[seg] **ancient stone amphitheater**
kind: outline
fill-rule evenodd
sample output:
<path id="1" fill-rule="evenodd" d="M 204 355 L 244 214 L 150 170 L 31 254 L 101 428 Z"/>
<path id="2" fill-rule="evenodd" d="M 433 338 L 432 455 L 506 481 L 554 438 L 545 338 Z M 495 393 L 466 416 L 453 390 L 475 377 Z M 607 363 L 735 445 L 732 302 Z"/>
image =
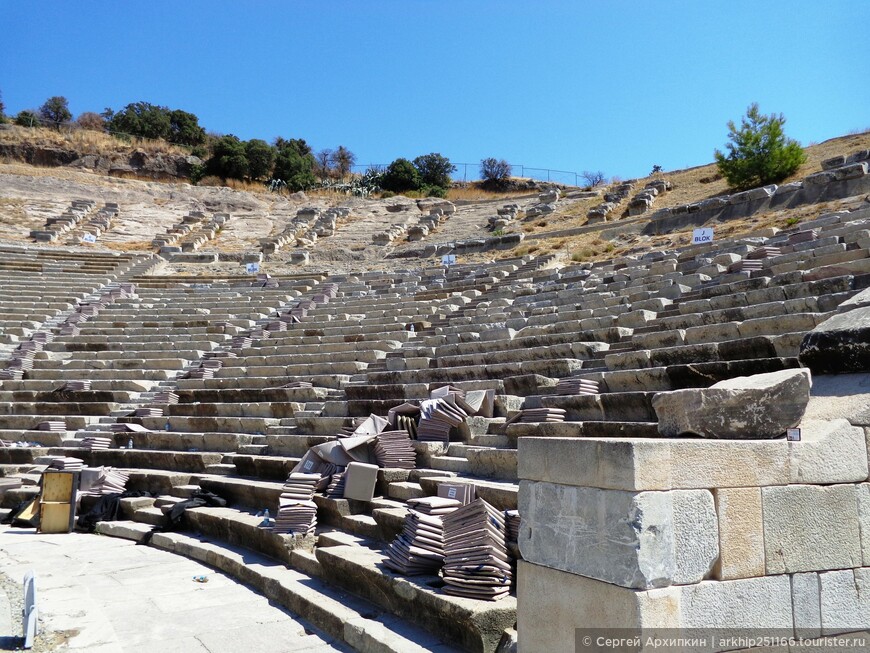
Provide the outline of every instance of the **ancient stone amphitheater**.
<path id="1" fill-rule="evenodd" d="M 0 498 L 6 511 L 39 494 L 40 474 L 48 467 L 114 468 L 126 479 L 126 489 L 152 495 L 120 498 L 120 519 L 96 522 L 96 533 L 135 540 L 205 562 L 261 592 L 331 637 L 359 651 L 506 651 L 517 645 L 522 653 L 582 651 L 578 634 L 594 628 L 661 628 L 754 629 L 816 636 L 870 629 L 870 491 L 867 444 L 870 415 L 870 216 L 868 163 L 844 160 L 810 183 L 825 189 L 806 201 L 846 199 L 843 210 L 822 211 L 787 226 L 584 264 L 554 255 L 502 257 L 488 262 L 440 265 L 441 248 L 422 249 L 393 269 L 372 264 L 337 274 L 295 255 L 295 273 L 246 273 L 242 264 L 262 257 L 238 255 L 235 273 L 166 273 L 167 258 L 190 255 L 232 216 L 180 215 L 175 233 L 154 235 L 153 249 L 129 252 L 61 245 L 72 228 L 98 234 L 124 206 L 71 196 L 70 210 L 35 232 L 30 242 L 0 244 Z M 172 507 L 207 491 L 227 503 L 188 508 L 177 523 L 168 523 Z M 801 189 L 765 189 L 744 201 L 767 203 Z M 306 483 L 315 488 L 316 522 L 298 492 Z M 662 215 L 687 225 L 709 206 Z M 428 222 L 448 230 L 454 210 L 440 210 Z M 340 237 L 342 213 L 334 212 L 328 236 Z M 285 244 L 276 237 L 262 246 L 267 257 Z M 80 514 L 97 498 L 84 496 Z"/>

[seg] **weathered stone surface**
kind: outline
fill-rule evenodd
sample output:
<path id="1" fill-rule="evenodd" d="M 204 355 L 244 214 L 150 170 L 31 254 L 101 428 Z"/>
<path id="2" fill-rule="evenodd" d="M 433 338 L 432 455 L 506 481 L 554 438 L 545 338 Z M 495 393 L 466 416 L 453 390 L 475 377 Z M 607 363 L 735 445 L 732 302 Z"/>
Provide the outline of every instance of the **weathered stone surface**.
<path id="1" fill-rule="evenodd" d="M 870 374 L 848 374 L 821 376 L 814 378 L 811 396 L 804 419 L 809 420 L 828 420 L 840 418 L 847 419 L 851 424 L 861 426 L 870 425 Z"/>
<path id="2" fill-rule="evenodd" d="M 800 362 L 811 369 L 814 374 L 825 374 L 870 371 L 870 307 L 865 306 L 848 312 L 832 316 L 817 326 L 805 336 L 801 344 Z"/>
<path id="3" fill-rule="evenodd" d="M 859 568 L 861 569 L 834 571 L 820 574 L 821 627 L 823 635 L 864 630 L 870 628 L 870 568 Z"/>
<path id="4" fill-rule="evenodd" d="M 708 438 L 737 439 L 762 439 L 780 437 L 786 429 L 797 425 L 804 413 L 809 397 L 811 379 L 808 370 L 785 370 L 746 377 L 739 377 L 719 382 L 707 389 L 690 389 L 659 393 L 651 400 L 659 421 L 659 430 L 664 436 L 671 437 L 689 433 Z"/>
<path id="5" fill-rule="evenodd" d="M 857 486 L 858 516 L 862 555 L 862 564 L 865 566 L 870 566 L 870 484 L 866 483 L 862 483 Z"/>
<path id="6" fill-rule="evenodd" d="M 848 568 L 860 566 L 862 562 L 858 517 L 857 489 L 855 485 L 834 485 L 825 487 L 805 485 L 762 488 L 762 504 L 764 519 L 764 539 L 766 570 L 768 574 L 775 574 Z"/>
<path id="7" fill-rule="evenodd" d="M 826 484 L 865 481 L 868 477 L 868 463 L 867 446 L 864 429 L 850 425 L 846 419 L 835 419 L 828 421 L 805 420 L 801 422 L 801 442 L 788 442 L 790 457 L 790 477 L 792 483 L 811 483 Z"/>
<path id="8" fill-rule="evenodd" d="M 518 564 L 518 604 L 524 606 L 517 613 L 518 623 L 519 650 L 523 652 L 575 653 L 579 650 L 575 645 L 575 628 L 632 628 L 677 627 L 679 623 L 679 588 L 675 587 L 642 591 L 632 590 L 520 560 Z"/>
<path id="9" fill-rule="evenodd" d="M 794 574 L 791 578 L 793 618 L 796 634 L 805 637 L 818 637 L 821 633 L 820 579 L 817 573 L 810 572 Z"/>
<path id="10" fill-rule="evenodd" d="M 706 632 L 716 631 L 722 635 L 733 629 L 753 629 L 792 628 L 791 589 L 788 575 L 775 576 L 727 581 L 706 581 L 680 588 L 680 626 L 687 628 L 704 628 Z"/>
<path id="11" fill-rule="evenodd" d="M 714 490 L 719 529 L 720 555 L 714 569 L 714 575 L 721 580 L 756 577 L 765 575 L 761 488 L 728 488 Z"/>
<path id="12" fill-rule="evenodd" d="M 547 438 L 523 437 L 518 440 L 518 478 L 571 485 L 629 490 L 654 490 L 781 485 L 789 484 L 789 452 L 782 441 L 756 441 L 673 439 Z"/>
<path id="13" fill-rule="evenodd" d="M 706 576 L 718 556 L 718 532 L 712 494 L 704 490 L 637 493 L 523 481 L 520 485 L 519 509 L 524 518 L 519 543 L 525 560 L 623 586 L 644 589 L 699 581 Z"/>

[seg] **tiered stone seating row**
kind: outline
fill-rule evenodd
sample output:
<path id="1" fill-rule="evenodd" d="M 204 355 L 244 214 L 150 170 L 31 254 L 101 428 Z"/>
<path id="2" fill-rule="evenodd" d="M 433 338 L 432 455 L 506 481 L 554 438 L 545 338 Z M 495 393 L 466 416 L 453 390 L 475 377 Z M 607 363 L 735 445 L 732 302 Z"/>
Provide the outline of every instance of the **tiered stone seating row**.
<path id="1" fill-rule="evenodd" d="M 209 538 L 210 556 L 240 574 L 233 547 L 243 546 L 280 560 L 297 572 L 317 579 L 315 595 L 293 595 L 294 609 L 305 615 L 315 602 L 353 593 L 355 614 L 367 610 L 415 622 L 452 647 L 490 652 L 515 619 L 515 598 L 482 602 L 445 595 L 437 577 L 402 578 L 383 567 L 384 548 L 401 530 L 409 499 L 437 493 L 440 481 L 475 485 L 478 495 L 500 510 L 518 507 L 517 441 L 525 436 L 613 437 L 659 437 L 651 398 L 655 391 L 707 386 L 726 378 L 796 367 L 801 338 L 870 282 L 868 214 L 856 212 L 823 217 L 785 230 L 601 263 L 558 267 L 553 257 L 510 259 L 482 265 L 339 276 L 277 277 L 278 288 L 254 288 L 249 277 L 227 278 L 132 277 L 138 296 L 109 305 L 76 336 L 55 338 L 22 381 L 3 382 L 0 391 L 12 414 L 0 416 L 8 433 L 27 419 L 65 418 L 74 434 L 43 433 L 43 448 L 0 451 L 9 467 L 36 469 L 42 455 L 77 455 L 89 463 L 119 466 L 131 471 L 130 489 L 149 489 L 159 497 L 124 501 L 131 524 L 104 527 L 136 538 L 163 519 L 163 509 L 202 488 L 229 499 L 229 507 L 189 510 L 189 525 Z M 251 512 L 276 508 L 285 478 L 311 446 L 329 441 L 370 414 L 383 415 L 403 402 L 427 399 L 432 390 L 448 384 L 464 390 L 491 389 L 496 393 L 494 417 L 472 417 L 451 433 L 450 443 L 415 442 L 417 469 L 380 469 L 375 500 L 369 503 L 317 496 L 319 532 L 316 542 L 261 530 Z M 116 446 L 133 439 L 134 448 L 87 451 L 61 446 L 125 422 L 141 425 L 147 432 L 112 432 Z M 549 423 L 506 422 L 522 409 L 563 409 L 566 421 Z M 50 401 L 45 395 L 66 380 L 92 379 L 92 391 Z M 581 378 L 598 385 L 598 394 L 558 395 L 558 381 Z M 180 552 L 194 544 L 180 534 L 161 541 Z M 153 392 L 174 391 L 178 404 L 155 404 Z M 180 378 L 210 360 L 222 362 L 209 373 Z M 394 640 L 393 650 L 408 650 L 417 634 Z M 133 416 L 135 408 L 160 407 L 159 417 Z M 4 498 L 4 506 L 26 493 L 27 488 Z M 736 262 L 761 261 L 733 273 Z M 335 297 L 325 298 L 327 284 L 336 284 Z M 296 308 L 299 321 L 281 319 Z M 299 382 L 313 387 L 280 387 Z"/>

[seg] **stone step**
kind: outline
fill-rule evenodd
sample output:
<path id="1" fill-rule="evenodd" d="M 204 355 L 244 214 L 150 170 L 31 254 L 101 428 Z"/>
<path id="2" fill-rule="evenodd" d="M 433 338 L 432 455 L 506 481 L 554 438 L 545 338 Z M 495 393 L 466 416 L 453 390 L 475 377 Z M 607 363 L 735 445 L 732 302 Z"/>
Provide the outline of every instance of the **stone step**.
<path id="1" fill-rule="evenodd" d="M 433 456 L 430 461 L 430 465 L 433 469 L 449 471 L 457 473 L 469 473 L 470 469 L 469 460 L 463 457 L 451 456 L 445 456 Z"/>
<path id="2" fill-rule="evenodd" d="M 464 484 L 473 484 L 476 488 L 477 496 L 484 499 L 499 510 L 517 509 L 518 486 L 515 482 L 490 480 L 478 478 L 467 475 L 439 476 L 429 476 L 420 478 L 419 482 L 428 497 L 437 495 L 438 485 L 441 482 Z"/>
<path id="3" fill-rule="evenodd" d="M 167 521 L 166 515 L 162 509 L 158 507 L 138 508 L 133 514 L 133 521 L 139 523 L 148 524 L 152 526 L 159 526 L 164 525 Z"/>
<path id="4" fill-rule="evenodd" d="M 389 484 L 388 493 L 388 497 L 402 501 L 406 501 L 411 498 L 418 498 L 426 495 L 419 483 L 407 481 L 402 482 L 393 482 Z"/>
<path id="5" fill-rule="evenodd" d="M 441 583 L 439 577 L 427 576 L 403 577 L 384 568 L 385 555 L 362 546 L 348 544 L 315 549 L 315 554 L 320 562 L 324 579 L 377 604 L 388 612 L 407 619 L 418 620 L 428 629 L 467 651 L 482 652 L 495 650 L 505 629 L 513 627 L 516 619 L 516 599 L 512 595 L 495 602 L 480 601 L 450 596 L 439 589 Z M 419 614 L 427 614 L 426 620 L 419 620 Z"/>
<path id="6" fill-rule="evenodd" d="M 212 465 L 219 464 L 224 455 L 218 452 L 196 452 L 166 451 L 147 449 L 113 449 L 95 450 L 67 447 L 56 447 L 49 449 L 49 455 L 75 457 L 82 459 L 88 466 L 109 466 L 121 468 L 129 468 L 150 469 L 173 472 L 198 473 L 216 473 L 209 470 Z"/>
<path id="7" fill-rule="evenodd" d="M 507 427 L 507 438 L 516 443 L 520 437 L 579 437 L 594 438 L 598 437 L 617 438 L 654 438 L 661 437 L 658 431 L 658 424 L 653 422 L 606 421 L 602 422 L 591 421 L 575 422 L 568 421 L 559 423 L 543 423 L 513 424 Z"/>
<path id="8" fill-rule="evenodd" d="M 261 455 L 266 453 L 268 450 L 268 445 L 262 444 L 250 444 L 248 445 L 241 445 L 238 450 L 239 455 L 240 454 Z"/>
<path id="9" fill-rule="evenodd" d="M 182 499 L 186 499 L 191 497 L 193 493 L 200 491 L 203 488 L 198 484 L 184 484 L 175 486 L 170 489 L 170 495 Z"/>
<path id="10" fill-rule="evenodd" d="M 264 593 L 267 597 L 321 629 L 328 635 L 358 650 L 377 651 L 381 653 L 421 653 L 428 651 L 443 653 L 458 653 L 459 649 L 441 643 L 436 637 L 401 619 L 382 614 L 376 606 L 293 569 L 287 569 L 270 558 L 241 547 L 212 539 L 196 538 L 181 533 L 157 533 L 152 539 L 152 546 L 205 562 Z"/>
<path id="11" fill-rule="evenodd" d="M 527 400 L 525 408 L 534 408 L 540 406 L 565 410 L 565 419 L 569 421 L 620 421 L 651 422 L 658 421 L 652 405 L 653 392 L 620 392 L 591 395 L 581 395 L 565 396 L 553 395 L 540 397 L 540 402 Z"/>
<path id="12" fill-rule="evenodd" d="M 233 464 L 215 463 L 217 464 L 212 464 L 206 465 L 205 470 L 206 473 L 220 476 L 231 476 L 237 474 L 237 467 Z"/>

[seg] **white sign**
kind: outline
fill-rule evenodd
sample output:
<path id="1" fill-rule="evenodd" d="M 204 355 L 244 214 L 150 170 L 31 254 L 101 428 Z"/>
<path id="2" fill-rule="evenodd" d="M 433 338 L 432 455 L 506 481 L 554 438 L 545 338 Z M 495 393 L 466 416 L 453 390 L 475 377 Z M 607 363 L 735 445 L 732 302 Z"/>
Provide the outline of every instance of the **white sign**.
<path id="1" fill-rule="evenodd" d="M 713 228 L 702 228 L 698 229 L 693 229 L 693 244 L 698 244 L 709 243 L 713 242 L 714 238 L 714 233 Z"/>
<path id="2" fill-rule="evenodd" d="M 246 270 L 248 274 L 255 274 L 259 272 L 260 268 L 260 263 L 246 263 Z"/>
<path id="3" fill-rule="evenodd" d="M 787 441 L 801 441 L 801 428 L 789 428 L 786 432 L 786 437 Z"/>
<path id="4" fill-rule="evenodd" d="M 95 235 L 91 233 L 86 233 L 82 238 L 83 243 L 84 242 L 91 243 L 96 243 L 97 239 L 96 235 Z"/>
<path id="5" fill-rule="evenodd" d="M 452 265 L 456 263 L 456 256 L 451 254 L 447 255 L 442 255 L 442 265 L 447 266 Z"/>

